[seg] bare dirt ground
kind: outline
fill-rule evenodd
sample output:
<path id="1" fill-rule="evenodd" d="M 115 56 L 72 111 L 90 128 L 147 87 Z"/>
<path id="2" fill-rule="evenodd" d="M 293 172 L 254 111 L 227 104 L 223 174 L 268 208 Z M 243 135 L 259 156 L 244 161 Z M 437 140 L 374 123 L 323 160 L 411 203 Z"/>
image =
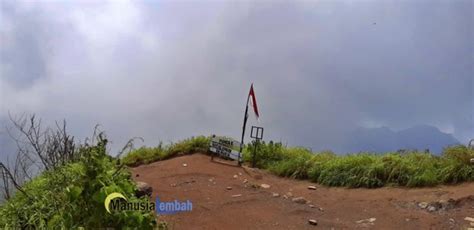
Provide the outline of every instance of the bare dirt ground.
<path id="1" fill-rule="evenodd" d="M 134 180 L 146 182 L 153 187 L 153 200 L 158 195 L 162 201 L 189 200 L 193 201 L 193 211 L 158 217 L 165 220 L 172 229 L 364 229 L 467 229 L 471 223 L 463 219 L 474 216 L 474 182 L 453 186 L 442 186 L 431 188 L 418 188 L 414 189 L 386 187 L 377 189 L 355 189 L 326 187 L 306 181 L 277 177 L 263 170 L 231 166 L 234 162 L 215 159 L 226 164 L 211 161 L 209 156 L 201 154 L 194 154 L 132 168 Z M 419 202 L 432 202 L 447 201 L 452 198 L 449 208 L 440 208 L 431 212 Z M 292 201 L 297 197 L 303 197 L 311 203 L 303 204 Z M 309 218 L 318 221 L 317 227 L 308 223 Z M 260 184 L 268 184 L 271 188 L 262 188 Z M 315 190 L 308 189 L 308 186 L 316 186 Z"/>

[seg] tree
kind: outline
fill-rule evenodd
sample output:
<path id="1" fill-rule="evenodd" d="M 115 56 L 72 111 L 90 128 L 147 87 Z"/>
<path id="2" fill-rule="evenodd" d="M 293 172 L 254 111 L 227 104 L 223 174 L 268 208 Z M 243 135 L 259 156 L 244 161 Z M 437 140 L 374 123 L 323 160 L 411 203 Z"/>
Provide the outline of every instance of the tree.
<path id="1" fill-rule="evenodd" d="M 74 137 L 67 133 L 65 120 L 61 123 L 55 122 L 55 128 L 43 128 L 41 121 L 34 114 L 27 116 L 23 115 L 17 118 L 10 117 L 13 127 L 7 129 L 9 135 L 15 142 L 17 146 L 17 153 L 15 159 L 12 163 L 7 160 L 6 162 L 0 162 L 0 175 L 3 197 L 9 199 L 15 190 L 24 192 L 21 188 L 22 184 L 31 179 L 36 174 L 44 170 L 51 170 L 68 162 L 78 159 L 79 155 L 76 150 L 76 145 L 74 141 Z"/>

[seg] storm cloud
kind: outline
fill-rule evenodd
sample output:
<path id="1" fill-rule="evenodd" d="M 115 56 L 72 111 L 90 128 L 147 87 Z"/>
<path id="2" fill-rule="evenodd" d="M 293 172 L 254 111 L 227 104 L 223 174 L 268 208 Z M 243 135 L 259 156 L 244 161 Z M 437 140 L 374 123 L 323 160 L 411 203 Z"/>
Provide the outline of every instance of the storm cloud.
<path id="1" fill-rule="evenodd" d="M 254 83 L 261 114 L 259 125 L 265 127 L 265 139 L 271 139 L 294 145 L 310 147 L 314 150 L 331 149 L 343 152 L 343 143 L 352 137 L 347 135 L 359 127 L 388 127 L 399 130 L 418 125 L 429 125 L 451 134 L 464 143 L 474 136 L 473 2 L 468 0 L 444 1 L 244 1 L 202 1 L 198 2 L 174 1 L 51 2 L 11 1 L 2 0 L 0 8 L 0 120 L 7 125 L 8 114 L 35 113 L 49 122 L 66 119 L 72 133 L 82 138 L 90 135 L 95 124 L 100 124 L 112 141 L 113 150 L 119 148 L 131 137 L 142 136 L 147 145 L 174 141 L 194 135 L 218 134 L 239 137 L 245 102 L 250 84 Z"/>

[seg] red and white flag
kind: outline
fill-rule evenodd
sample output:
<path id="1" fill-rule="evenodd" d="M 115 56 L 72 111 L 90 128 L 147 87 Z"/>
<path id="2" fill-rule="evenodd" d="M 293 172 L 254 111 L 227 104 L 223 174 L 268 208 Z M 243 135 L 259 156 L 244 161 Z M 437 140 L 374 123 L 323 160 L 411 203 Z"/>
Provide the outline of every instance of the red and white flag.
<path id="1" fill-rule="evenodd" d="M 249 97 L 251 97 L 251 101 L 254 112 L 257 119 L 257 120 L 259 119 L 259 115 L 257 103 L 255 93 L 253 88 L 253 84 L 252 82 L 249 94 Z"/>

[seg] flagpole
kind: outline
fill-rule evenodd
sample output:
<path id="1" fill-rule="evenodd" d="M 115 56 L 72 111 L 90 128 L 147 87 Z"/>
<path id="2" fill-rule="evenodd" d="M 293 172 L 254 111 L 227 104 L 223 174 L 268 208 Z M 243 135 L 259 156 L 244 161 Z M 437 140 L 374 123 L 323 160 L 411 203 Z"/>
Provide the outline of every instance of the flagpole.
<path id="1" fill-rule="evenodd" d="M 244 116 L 243 124 L 242 129 L 242 133 L 240 146 L 239 155 L 239 160 L 238 164 L 241 165 L 242 162 L 241 157 L 243 149 L 244 144 L 244 140 L 246 125 L 248 117 L 248 105 L 250 97 L 250 93 L 249 92 L 247 99 L 245 111 Z"/>

